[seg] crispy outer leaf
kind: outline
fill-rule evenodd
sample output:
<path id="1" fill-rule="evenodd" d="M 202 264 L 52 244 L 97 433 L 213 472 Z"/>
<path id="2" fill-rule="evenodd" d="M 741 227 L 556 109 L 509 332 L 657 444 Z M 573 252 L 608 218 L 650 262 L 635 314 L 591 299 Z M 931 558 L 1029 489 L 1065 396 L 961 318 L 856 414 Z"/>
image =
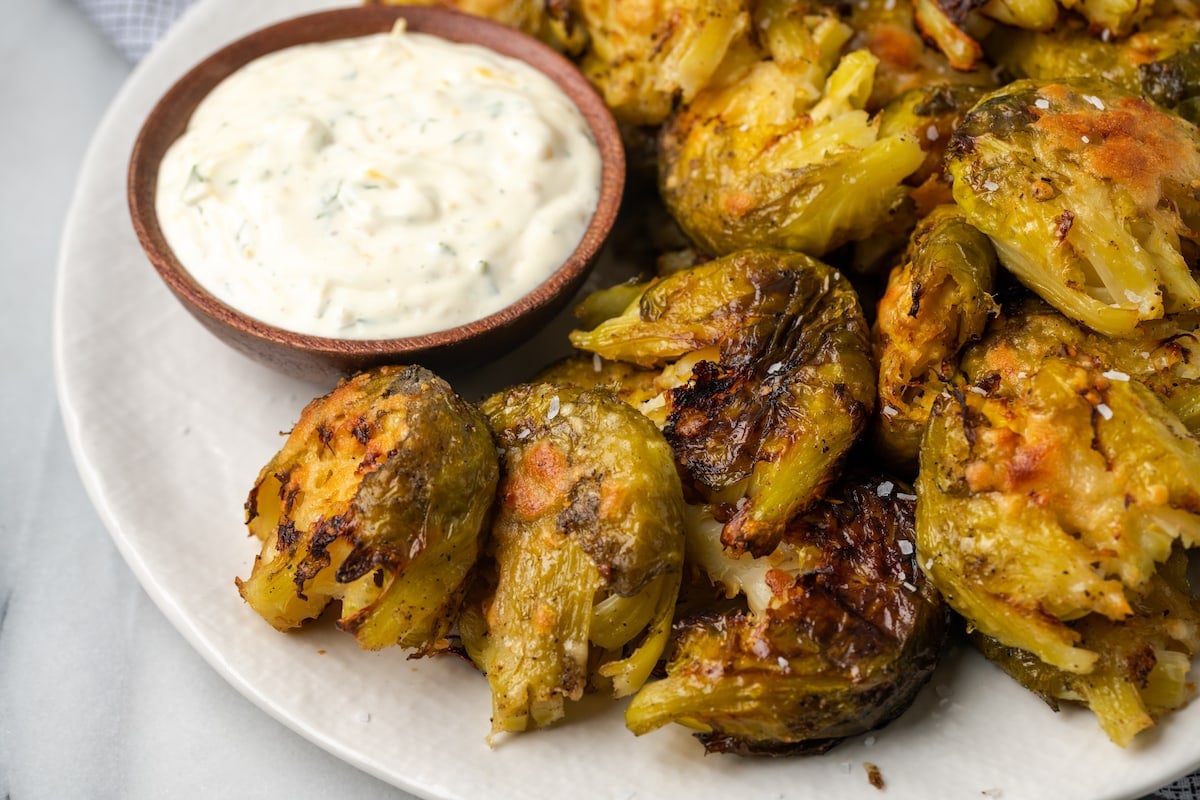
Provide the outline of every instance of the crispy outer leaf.
<path id="1" fill-rule="evenodd" d="M 764 574 L 772 599 L 762 614 L 710 614 L 678 623 L 665 679 L 648 683 L 634 698 L 625 715 L 629 727 L 639 735 L 673 721 L 695 729 L 708 750 L 771 755 L 824 751 L 843 738 L 886 724 L 906 708 L 936 665 L 947 621 L 946 608 L 916 565 L 912 538 L 913 502 L 894 490 L 895 483 L 857 473 L 839 483 L 829 497 L 790 524 L 784 545 L 803 556 Z"/>
<path id="2" fill-rule="evenodd" d="M 488 677 L 493 697 L 493 734 L 545 726 L 564 716 L 566 699 L 578 699 L 594 676 L 611 677 L 617 694 L 627 694 L 642 684 L 664 648 L 682 572 L 682 492 L 669 448 L 654 424 L 606 390 L 541 383 L 519 386 L 489 397 L 482 405 L 505 456 L 499 508 L 493 531 L 495 578 L 476 612 L 470 612 L 461 629 L 466 649 Z"/>
<path id="3" fill-rule="evenodd" d="M 1200 541 L 1200 445 L 1151 391 L 1137 381 L 1117 378 L 1093 356 L 1070 349 L 1043 355 L 1016 351 L 1005 342 L 984 342 L 970 370 L 971 390 L 949 393 L 935 404 L 922 449 L 918 491 L 917 535 L 925 568 L 952 606 L 976 628 L 1006 645 L 1028 651 L 1049 665 L 1081 675 L 1094 669 L 1099 654 L 1082 643 L 1080 631 L 1069 623 L 1093 613 L 1118 622 L 1132 614 L 1130 598 L 1145 586 L 1177 540 L 1189 547 Z"/>
<path id="4" fill-rule="evenodd" d="M 875 353 L 879 366 L 879 405 L 882 413 L 877 417 L 876 441 L 889 459 L 906 466 L 915 466 L 920 443 L 933 401 L 944 389 L 943 383 L 956 376 L 961 350 L 980 337 L 997 307 L 991 295 L 997 265 L 995 253 L 987 237 L 967 223 L 956 206 L 941 206 L 923 219 L 915 230 L 903 262 L 893 269 L 879 304 L 873 331 Z"/>
<path id="5" fill-rule="evenodd" d="M 357 374 L 306 407 L 283 447 L 261 472 L 247 503 L 248 526 L 264 543 L 250 576 L 238 586 L 249 604 L 277 628 L 287 629 L 318 615 L 333 598 L 343 600 L 340 626 L 354 633 L 362 647 L 377 648 L 396 644 L 426 650 L 436 647 L 453 625 L 469 573 L 478 558 L 498 479 L 498 462 L 485 420 L 441 379 L 420 367 L 384 367 Z"/>
<path id="6" fill-rule="evenodd" d="M 1139 322 L 1161 318 L 1166 313 L 1200 309 L 1200 289 L 1181 251 L 1181 241 L 1195 238 L 1200 211 L 1193 186 L 1200 177 L 1200 134 L 1194 126 L 1136 96 L 1100 82 L 1021 80 L 1005 86 L 977 104 L 956 131 L 947 154 L 954 181 L 954 197 L 971 223 L 990 236 L 1005 267 L 1064 314 L 1108 335 L 1130 336 Z"/>
<path id="7" fill-rule="evenodd" d="M 1028 652 L 1003 645 L 998 641 L 977 631 L 971 637 L 983 653 L 1021 683 L 1057 709 L 1059 701 L 1083 702 L 1093 711 L 1110 739 L 1125 747 L 1136 733 L 1153 725 L 1156 716 L 1183 705 L 1193 692 L 1186 679 L 1192 655 L 1200 648 L 1200 608 L 1187 579 L 1187 556 L 1178 550 L 1160 568 L 1143 589 L 1132 596 L 1133 615 L 1117 623 L 1093 614 L 1075 624 L 1083 647 L 1101 654 L 1094 669 L 1086 674 L 1070 673 L 1047 664 Z"/>
<path id="8" fill-rule="evenodd" d="M 649 366 L 687 365 L 679 387 L 668 392 L 665 432 L 690 488 L 705 502 L 722 506 L 714 515 L 725 521 L 725 545 L 761 555 L 775 548 L 787 520 L 819 496 L 840 460 L 862 431 L 875 399 L 875 376 L 862 312 L 852 286 L 835 269 L 799 253 L 752 249 L 670 275 L 648 286 L 637 304 L 591 331 L 571 333 L 574 345 L 607 358 Z M 686 358 L 697 353 L 706 354 L 694 362 Z"/>

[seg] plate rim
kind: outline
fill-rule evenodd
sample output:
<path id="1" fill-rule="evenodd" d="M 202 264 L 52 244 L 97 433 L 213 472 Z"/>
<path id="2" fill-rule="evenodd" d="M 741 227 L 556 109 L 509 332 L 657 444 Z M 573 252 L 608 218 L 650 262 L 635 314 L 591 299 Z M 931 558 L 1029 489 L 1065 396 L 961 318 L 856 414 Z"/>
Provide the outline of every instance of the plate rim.
<path id="1" fill-rule="evenodd" d="M 52 308 L 52 355 L 55 392 L 72 459 L 89 500 L 119 552 L 150 599 L 205 662 L 244 697 L 281 724 L 341 760 L 397 788 L 428 800 L 444 800 L 454 796 L 438 792 L 436 788 L 418 784 L 384 768 L 336 737 L 312 727 L 264 695 L 229 664 L 228 660 L 164 587 L 124 529 L 125 525 L 105 493 L 105 484 L 82 433 L 84 413 L 78 405 L 66 351 L 70 321 L 66 312 L 68 277 L 74 266 L 68 263 L 77 246 L 89 183 L 108 139 L 116 135 L 127 107 L 133 104 L 149 74 L 171 53 L 183 46 L 190 29 L 219 6 L 232 4 L 235 0 L 198 0 L 126 79 L 101 118 L 81 160 L 58 245 Z M 1134 800 L 1200 768 L 1200 752 L 1188 762 L 1172 761 L 1153 777 L 1128 782 L 1118 793 L 1105 795 L 1106 800 Z M 269 6 L 290 17 L 307 9 L 283 9 L 286 0 L 277 0 Z M 350 3 L 325 1 L 311 6 L 315 9 Z M 1200 721 L 1188 727 L 1200 732 Z M 1200 697 L 1194 697 L 1190 705 L 1200 705 Z M 117 202 L 116 207 L 124 211 L 124 203 Z M 694 757 L 701 758 L 698 745 Z M 230 359 L 239 357 L 230 350 Z M 233 30 L 227 39 L 239 34 Z"/>

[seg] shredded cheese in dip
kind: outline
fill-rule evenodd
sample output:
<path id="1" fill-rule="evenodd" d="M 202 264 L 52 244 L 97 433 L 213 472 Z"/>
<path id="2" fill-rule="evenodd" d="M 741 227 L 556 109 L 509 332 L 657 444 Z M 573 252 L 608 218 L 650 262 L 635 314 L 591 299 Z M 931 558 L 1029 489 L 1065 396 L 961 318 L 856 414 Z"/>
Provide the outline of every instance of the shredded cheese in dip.
<path id="1" fill-rule="evenodd" d="M 542 283 L 578 245 L 598 202 L 601 168 L 598 150 L 578 109 L 550 79 L 528 65 L 485 49 L 406 31 L 400 25 L 392 33 L 289 48 L 258 59 L 227 78 L 199 105 L 184 135 L 170 148 L 159 169 L 156 209 L 162 229 L 177 258 L 202 285 L 222 301 L 269 324 L 302 333 L 342 339 L 387 338 L 432 333 L 477 319 L 504 308 Z"/>

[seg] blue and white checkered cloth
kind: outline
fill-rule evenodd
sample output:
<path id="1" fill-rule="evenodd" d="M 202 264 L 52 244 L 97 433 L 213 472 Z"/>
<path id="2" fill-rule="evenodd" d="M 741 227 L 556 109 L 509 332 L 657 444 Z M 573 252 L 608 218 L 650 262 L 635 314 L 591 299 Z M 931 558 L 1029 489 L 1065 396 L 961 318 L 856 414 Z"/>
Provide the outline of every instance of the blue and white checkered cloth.
<path id="1" fill-rule="evenodd" d="M 189 4 L 193 0 L 78 0 L 78 3 L 109 40 L 118 48 L 131 63 L 139 61 Z"/>
<path id="2" fill-rule="evenodd" d="M 192 0 L 76 0 L 110 41 L 114 43 L 132 64 L 143 57 Z M 1150 800 L 1200 800 L 1200 771 L 1156 792 Z"/>

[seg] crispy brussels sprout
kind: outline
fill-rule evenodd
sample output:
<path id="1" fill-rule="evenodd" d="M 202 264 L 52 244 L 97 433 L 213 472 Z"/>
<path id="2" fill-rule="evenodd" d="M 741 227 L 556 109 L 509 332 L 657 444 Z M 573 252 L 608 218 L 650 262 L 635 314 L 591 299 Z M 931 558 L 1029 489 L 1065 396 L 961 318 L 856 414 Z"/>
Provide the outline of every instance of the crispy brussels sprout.
<path id="1" fill-rule="evenodd" d="M 666 645 L 683 569 L 682 492 L 669 447 L 653 424 L 605 389 L 585 390 L 554 384 L 526 384 L 492 396 L 482 405 L 504 454 L 499 507 L 493 529 L 494 585 L 480 605 L 469 606 L 460 623 L 463 644 L 473 661 L 486 673 L 493 696 L 492 734 L 549 725 L 564 716 L 566 699 L 578 700 L 591 680 L 610 679 L 616 696 L 631 694 L 646 680 Z"/>
<path id="2" fill-rule="evenodd" d="M 1040 358 L 1066 350 L 1096 358 L 1106 370 L 1109 380 L 1137 380 L 1152 390 L 1191 432 L 1200 432 L 1200 317 L 1191 313 L 1140 324 L 1132 337 L 1112 338 L 1088 330 L 1067 319 L 1038 299 L 1029 299 L 1008 310 L 989 328 L 989 349 L 977 351 L 963 361 L 965 368 L 974 374 L 995 370 L 1002 354 L 1014 352 L 1016 359 Z"/>
<path id="3" fill-rule="evenodd" d="M 1194 239 L 1200 215 L 1195 186 L 1200 177 L 1200 136 L 1195 127 L 1141 99 L 1099 82 L 1043 82 L 1022 79 L 990 95 L 972 110 L 955 132 L 948 151 L 948 165 L 954 180 L 954 196 L 970 223 L 991 236 L 1002 263 L 1024 283 L 1065 314 L 1107 335 L 1130 336 L 1139 322 L 1200 307 L 1200 290 L 1181 251 L 1181 241 Z"/>
<path id="4" fill-rule="evenodd" d="M 365 0 L 368 5 L 429 5 L 445 7 L 473 15 L 485 17 L 522 31 L 537 38 L 563 52 L 574 55 L 581 53 L 588 41 L 587 33 L 582 25 L 575 2 L 552 2 L 548 0 Z"/>
<path id="5" fill-rule="evenodd" d="M 568 357 L 552 364 L 536 376 L 535 382 L 542 383 L 564 384 L 582 389 L 604 388 L 613 392 L 619 399 L 636 408 L 659 397 L 663 390 L 657 380 L 660 373 L 655 370 L 643 368 L 632 364 L 601 359 L 598 355 L 585 356 L 580 355 Z"/>
<path id="6" fill-rule="evenodd" d="M 1087 20 L 1091 30 L 1113 37 L 1124 37 L 1131 33 L 1153 10 L 1155 0 L 1059 0 L 1065 9 L 1076 11 Z"/>
<path id="7" fill-rule="evenodd" d="M 750 21 L 744 0 L 654 0 L 642 3 L 629 0 L 578 0 L 578 10 L 592 41 L 580 66 L 601 93 L 619 121 L 639 125 L 661 124 L 680 101 L 687 103 L 711 81 L 732 45 L 746 36 Z"/>
<path id="8" fill-rule="evenodd" d="M 1176 551 L 1140 591 L 1130 596 L 1132 615 L 1118 623 L 1093 614 L 1072 625 L 1081 637 L 1081 645 L 1100 654 L 1094 670 L 1085 674 L 1070 673 L 1046 664 L 1027 652 L 1005 646 L 991 637 L 975 632 L 972 638 L 983 654 L 1057 710 L 1060 700 L 1082 702 L 1094 711 L 1105 732 L 1114 742 L 1126 747 L 1136 733 L 1153 725 L 1156 717 L 1182 706 L 1192 693 L 1187 678 L 1192 656 L 1200 649 L 1200 607 L 1188 583 L 1186 554 Z"/>
<path id="9" fill-rule="evenodd" d="M 894 482 L 855 473 L 838 483 L 829 497 L 789 524 L 780 558 L 761 578 L 771 600 L 761 613 L 712 614 L 677 623 L 666 678 L 646 684 L 634 697 L 626 713 L 627 726 L 639 735 L 674 721 L 694 729 L 708 750 L 763 755 L 822 752 L 846 737 L 879 727 L 898 716 L 911 702 L 936 665 L 946 626 L 947 612 L 937 592 L 917 567 L 912 537 L 913 497 L 896 491 Z"/>
<path id="10" fill-rule="evenodd" d="M 274 627 L 284 631 L 318 615 L 335 598 L 343 602 L 339 626 L 353 633 L 361 646 L 374 649 L 396 644 L 426 652 L 441 646 L 457 615 L 468 578 L 480 552 L 498 480 L 498 461 L 485 419 L 442 380 L 420 367 L 382 367 L 350 378 L 306 407 L 280 452 L 262 469 L 246 503 L 248 528 L 264 542 L 249 578 L 237 582 L 243 598 Z"/>
<path id="11" fill-rule="evenodd" d="M 884 107 L 880 121 L 880 136 L 888 136 L 906 134 L 919 143 L 925 154 L 924 163 L 907 178 L 910 184 L 920 184 L 932 177 L 941 175 L 944 169 L 945 151 L 953 132 L 963 117 L 986 93 L 982 87 L 966 85 L 937 84 L 907 91 Z"/>
<path id="12" fill-rule="evenodd" d="M 1153 11 L 1155 3 L 1151 0 L 1048 0 L 973 0 L 964 4 L 951 3 L 946 0 L 917 0 L 918 4 L 927 3 L 939 10 L 947 24 L 962 28 L 969 28 L 966 11 L 977 9 L 982 14 L 1007 26 L 1032 31 L 1050 31 L 1061 20 L 1074 25 L 1074 18 L 1062 16 L 1060 7 L 1075 11 L 1086 21 L 1088 30 L 1093 34 L 1106 40 L 1130 35 Z M 968 45 L 956 42 L 950 34 L 937 35 L 932 31 L 926 31 L 941 44 L 947 40 L 954 46 L 964 47 Z M 1067 73 L 1060 73 L 1049 77 L 1066 77 Z M 986 26 L 973 26 L 977 29 L 986 30 Z"/>
<path id="13" fill-rule="evenodd" d="M 851 240 L 868 238 L 907 193 L 901 183 L 925 160 L 918 141 L 905 134 L 880 137 L 877 124 L 863 108 L 870 95 L 877 61 L 868 51 L 857 51 L 844 56 L 826 80 L 819 100 L 810 100 L 806 73 L 793 72 L 773 60 L 759 61 L 731 82 L 704 90 L 665 125 L 660 143 L 660 187 L 665 203 L 684 231 L 705 251 L 722 254 L 753 246 L 779 247 L 819 255 Z"/>
<path id="14" fill-rule="evenodd" d="M 957 373 L 961 350 L 981 336 L 990 317 L 997 309 L 991 295 L 997 259 L 988 238 L 965 222 L 956 206 L 941 206 L 923 219 L 914 233 L 903 262 L 892 271 L 885 294 L 880 302 L 873 330 L 875 352 L 879 367 L 878 389 L 880 413 L 877 419 L 876 441 L 887 458 L 900 465 L 915 466 L 921 440 L 933 402 Z"/>
<path id="15" fill-rule="evenodd" d="M 916 24 L 923 34 L 945 54 L 951 66 L 958 70 L 967 71 L 975 69 L 983 57 L 983 49 L 977 41 L 963 30 L 969 12 L 982 3 L 977 0 L 965 2 L 948 2 L 944 4 L 938 0 L 914 0 Z"/>
<path id="16" fill-rule="evenodd" d="M 855 31 L 848 45 L 849 50 L 867 49 L 880 60 L 871 95 L 865 108 L 876 111 L 907 92 L 945 85 L 968 85 L 983 88 L 995 88 L 996 80 L 989 70 L 963 71 L 953 69 L 944 53 L 928 45 L 916 26 L 914 3 L 891 0 L 859 0 L 845 5 L 847 23 Z"/>
<path id="17" fill-rule="evenodd" d="M 1200 20 L 1179 16 L 1152 18 L 1134 34 L 1122 39 L 1100 38 L 1093 35 L 1082 21 L 1071 18 L 1049 31 L 1034 31 L 998 25 L 985 40 L 984 45 L 990 57 L 1016 77 L 1049 80 L 1076 78 L 1107 80 L 1196 122 L 1197 99 L 1200 94 Z"/>
<path id="18" fill-rule="evenodd" d="M 1119 623 L 1134 612 L 1130 599 L 1143 591 L 1177 540 L 1189 548 L 1200 542 L 1200 445 L 1146 386 L 1106 369 L 1097 358 L 1065 345 L 1048 355 L 1017 350 L 1011 341 L 988 339 L 963 361 L 971 381 L 968 390 L 945 394 L 934 406 L 921 452 L 918 492 L 917 537 L 924 568 L 952 606 L 980 631 L 1064 671 L 1085 675 L 1095 670 L 1100 654 L 1083 641 L 1077 621 L 1095 614 Z"/>
<path id="19" fill-rule="evenodd" d="M 875 402 L 875 371 L 870 356 L 866 324 L 854 290 L 838 271 L 799 253 L 751 249 L 652 282 L 631 309 L 591 330 L 571 333 L 574 346 L 609 359 L 662 368 L 660 386 L 671 380 L 678 386 L 664 393 L 665 433 L 689 486 L 724 524 L 723 543 L 736 552 L 768 553 L 778 544 L 787 520 L 818 498 L 843 457 L 862 430 Z"/>

